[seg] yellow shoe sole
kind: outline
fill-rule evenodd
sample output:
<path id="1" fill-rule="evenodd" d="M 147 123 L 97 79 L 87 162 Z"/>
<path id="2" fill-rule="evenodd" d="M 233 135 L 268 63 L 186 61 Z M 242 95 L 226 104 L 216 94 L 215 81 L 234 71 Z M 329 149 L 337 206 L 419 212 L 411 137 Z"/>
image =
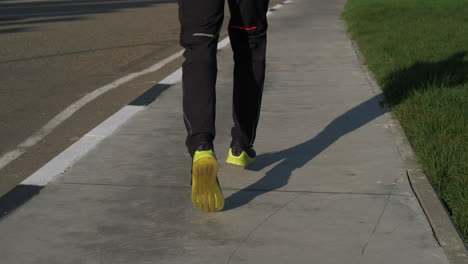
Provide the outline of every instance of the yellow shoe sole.
<path id="1" fill-rule="evenodd" d="M 229 151 L 228 156 L 226 160 L 226 163 L 243 167 L 246 167 L 251 164 L 255 161 L 255 158 L 251 158 L 244 150 L 239 156 L 234 156 L 232 152 L 232 148 L 230 148 Z"/>
<path id="2" fill-rule="evenodd" d="M 195 153 L 192 170 L 192 192 L 191 199 L 195 207 L 207 212 L 212 212 L 221 211 L 224 207 L 224 197 L 218 182 L 217 180 L 218 164 L 213 151 L 198 151 Z"/>

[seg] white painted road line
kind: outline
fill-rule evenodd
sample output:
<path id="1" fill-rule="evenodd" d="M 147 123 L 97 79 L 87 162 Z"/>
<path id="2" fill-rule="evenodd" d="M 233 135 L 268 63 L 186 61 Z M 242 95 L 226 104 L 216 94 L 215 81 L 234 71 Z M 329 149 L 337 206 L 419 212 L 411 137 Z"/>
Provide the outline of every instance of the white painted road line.
<path id="1" fill-rule="evenodd" d="M 21 183 L 27 185 L 33 185 L 44 186 L 49 182 L 55 179 L 65 172 L 72 165 L 92 149 L 100 142 L 114 131 L 131 117 L 143 109 L 143 106 L 126 106 L 120 110 L 95 128 L 65 150 Z"/>
<path id="2" fill-rule="evenodd" d="M 61 112 L 35 133 L 20 144 L 13 150 L 5 154 L 0 157 L 0 170 L 23 154 L 27 148 L 32 147 L 53 131 L 57 127 L 80 109 L 103 94 L 143 75 L 157 71 L 169 63 L 182 56 L 183 50 L 174 54 L 144 70 L 127 75 L 116 80 L 111 83 L 101 87 L 86 95 L 76 101 Z"/>
<path id="3" fill-rule="evenodd" d="M 129 119 L 137 113 L 144 109 L 144 106 L 137 106 L 127 105 L 90 131 L 79 140 L 65 150 L 34 173 L 22 182 L 23 185 L 30 185 L 45 186 L 49 182 L 54 180 L 64 173 L 69 168 L 82 157 L 96 146 L 104 139 L 110 135 L 119 127 L 125 123 Z M 182 77 L 182 68 L 180 68 L 169 75 L 157 84 L 172 85 L 180 81 Z"/>
<path id="4" fill-rule="evenodd" d="M 1 157 L 0 160 L 0 170 L 12 161 L 21 156 L 25 151 L 25 150 L 17 148 L 12 151 L 8 152 Z"/>
<path id="5" fill-rule="evenodd" d="M 22 182 L 23 185 L 33 185 L 44 186 L 51 181 L 56 179 L 88 152 L 97 146 L 97 144 L 110 135 L 130 118 L 145 108 L 142 106 L 137 106 L 127 105 L 100 124 L 81 138 Z M 130 74 L 98 89 L 77 101 L 62 112 L 53 119 L 34 135 L 21 144 L 18 148 L 13 151 L 6 154 L 0 158 L 0 170 L 9 163 L 2 164 L 3 159 L 8 162 L 8 154 L 13 153 L 13 157 L 10 157 L 10 162 L 23 154 L 26 148 L 32 146 L 38 142 L 62 122 L 79 109 L 102 94 L 142 75 L 156 71 L 170 62 L 182 56 L 184 50 L 182 50 L 144 70 L 139 72 Z M 179 68 L 158 83 L 162 85 L 172 85 L 178 82 L 182 79 L 182 68 Z M 218 51 L 230 44 L 229 36 L 218 42 Z M 280 8 L 284 5 L 280 4 L 274 7 L 274 9 Z M 271 11 L 267 13 L 270 15 Z"/>
<path id="6" fill-rule="evenodd" d="M 226 38 L 219 42 L 217 47 L 218 49 L 218 50 L 223 48 L 227 46 L 230 42 L 230 41 L 229 37 L 226 37 Z"/>

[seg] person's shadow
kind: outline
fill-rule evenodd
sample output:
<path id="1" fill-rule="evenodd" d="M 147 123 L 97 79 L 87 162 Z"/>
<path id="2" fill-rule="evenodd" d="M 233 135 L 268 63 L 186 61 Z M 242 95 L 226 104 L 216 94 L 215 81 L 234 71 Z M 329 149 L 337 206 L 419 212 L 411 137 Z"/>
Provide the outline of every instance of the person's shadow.
<path id="1" fill-rule="evenodd" d="M 258 171 L 276 162 L 281 161 L 266 173 L 261 179 L 226 198 L 225 207 L 225 211 L 239 207 L 248 203 L 258 196 L 271 191 L 281 188 L 287 184 L 291 175 L 294 170 L 302 167 L 345 134 L 357 129 L 385 113 L 387 110 L 380 108 L 380 102 L 384 99 L 381 93 L 351 109 L 334 120 L 328 125 L 315 137 L 307 141 L 279 152 L 267 153 L 258 156 L 256 161 L 248 170 Z"/>
<path id="2" fill-rule="evenodd" d="M 390 110 L 381 106 L 384 101 L 391 106 L 397 105 L 416 91 L 421 91 L 433 89 L 457 87 L 468 83 L 468 63 L 464 59 L 466 52 L 458 52 L 443 60 L 436 62 L 417 62 L 410 67 L 393 72 L 388 75 L 384 85 L 385 97 L 380 94 L 354 107 L 331 122 L 315 137 L 307 141 L 279 152 L 267 153 L 258 156 L 256 162 L 248 170 L 258 171 L 274 163 L 280 162 L 271 169 L 261 179 L 226 198 L 225 211 L 236 208 L 248 203 L 260 195 L 281 188 L 287 184 L 292 173 L 295 169 L 301 168 L 344 135 L 359 128 Z"/>

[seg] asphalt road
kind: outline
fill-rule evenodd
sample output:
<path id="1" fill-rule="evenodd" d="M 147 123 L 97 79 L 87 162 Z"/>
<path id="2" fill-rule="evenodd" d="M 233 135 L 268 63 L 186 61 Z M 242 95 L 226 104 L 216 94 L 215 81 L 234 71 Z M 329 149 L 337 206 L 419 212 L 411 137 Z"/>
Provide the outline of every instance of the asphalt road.
<path id="1" fill-rule="evenodd" d="M 178 43 L 179 23 L 177 19 L 177 5 L 175 1 L 159 0 L 140 1 L 104 0 L 95 1 L 83 0 L 65 1 L 1 1 L 0 9 L 0 155 L 12 150 L 68 106 L 86 94 L 127 74 L 144 69 L 181 49 Z M 140 83 L 119 87 L 116 91 L 102 96 L 71 117 L 37 145 L 27 150 L 27 153 L 0 171 L 0 189 L 7 189 L 36 170 L 96 125 L 149 88 L 157 81 L 158 75 L 144 84 Z"/>
<path id="2" fill-rule="evenodd" d="M 0 4 L 0 15 L 0 76 L 1 82 L 0 95 L 0 117 L 1 123 L 0 154 L 14 147 L 71 103 L 92 90 L 121 76 L 151 64 L 176 50 L 178 25 L 173 18 L 177 7 L 168 1 L 152 1 L 54 1 L 12 2 Z"/>
<path id="3" fill-rule="evenodd" d="M 178 44 L 179 26 L 177 11 L 177 4 L 175 0 L 82 0 L 22 1 L 0 1 L 0 156 L 13 150 L 71 104 L 96 89 L 130 73 L 142 70 L 182 49 Z M 34 172 L 98 124 L 148 90 L 160 80 L 180 66 L 182 59 L 178 59 L 154 73 L 146 75 L 106 93 L 90 103 L 74 114 L 33 147 L 28 148 L 24 154 L 0 170 L 0 196 Z M 273 0 L 271 6 L 281 1 Z"/>

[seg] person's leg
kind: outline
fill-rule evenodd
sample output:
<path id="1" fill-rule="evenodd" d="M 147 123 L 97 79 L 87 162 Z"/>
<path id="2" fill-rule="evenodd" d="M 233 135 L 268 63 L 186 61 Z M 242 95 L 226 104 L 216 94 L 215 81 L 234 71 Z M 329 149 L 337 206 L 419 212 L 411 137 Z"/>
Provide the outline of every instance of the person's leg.
<path id="1" fill-rule="evenodd" d="M 243 149 L 248 149 L 252 147 L 256 136 L 256 131 L 259 119 L 262 95 L 265 75 L 265 58 L 267 39 L 267 29 L 268 27 L 266 14 L 268 10 L 268 0 L 228 0 L 231 14 L 231 19 L 229 25 L 229 34 L 234 55 L 235 64 L 234 69 L 233 117 L 234 123 L 232 130 L 232 141 L 231 148 L 234 144 Z"/>
<path id="2" fill-rule="evenodd" d="M 189 153 L 193 156 L 196 149 L 202 144 L 206 144 L 211 145 L 215 135 L 215 112 L 216 94 L 215 90 L 217 70 L 216 54 L 220 28 L 224 17 L 224 0 L 179 0 L 179 18 L 181 25 L 180 44 L 185 48 L 183 68 L 183 103 L 184 121 L 188 134 L 186 142 Z"/>
<path id="3" fill-rule="evenodd" d="M 188 134 L 186 142 L 187 147 L 192 157 L 192 191 L 191 198 L 194 205 L 201 210 L 212 212 L 221 210 L 224 206 L 224 198 L 217 178 L 218 166 L 217 160 L 213 149 L 212 142 L 215 136 L 215 107 L 216 95 L 215 90 L 217 70 L 216 54 L 220 28 L 224 17 L 224 0 L 179 0 L 179 17 L 181 24 L 180 44 L 185 48 L 183 68 L 183 104 L 184 120 Z"/>

